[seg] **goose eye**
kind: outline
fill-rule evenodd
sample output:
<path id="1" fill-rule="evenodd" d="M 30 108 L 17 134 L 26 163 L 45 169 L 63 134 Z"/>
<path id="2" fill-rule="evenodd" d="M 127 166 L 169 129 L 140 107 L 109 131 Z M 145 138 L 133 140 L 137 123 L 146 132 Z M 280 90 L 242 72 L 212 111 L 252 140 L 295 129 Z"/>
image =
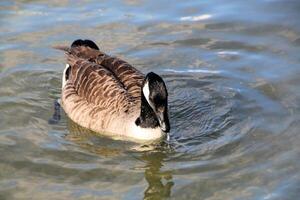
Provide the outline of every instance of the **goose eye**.
<path id="1" fill-rule="evenodd" d="M 158 107 L 162 107 L 163 103 L 164 105 L 164 99 L 159 95 L 158 95 L 154 96 L 154 98 L 152 100 L 153 103 Z"/>

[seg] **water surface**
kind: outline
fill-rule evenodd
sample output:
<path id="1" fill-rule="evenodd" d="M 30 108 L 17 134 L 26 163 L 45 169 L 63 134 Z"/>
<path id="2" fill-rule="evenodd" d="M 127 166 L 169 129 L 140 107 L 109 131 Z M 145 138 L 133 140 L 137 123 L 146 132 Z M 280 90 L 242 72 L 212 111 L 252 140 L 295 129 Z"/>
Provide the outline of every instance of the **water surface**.
<path id="1" fill-rule="evenodd" d="M 265 199 L 269 200 L 298 199 L 300 195 L 300 53 L 300 3 L 295 0 L 201 1 L 147 1 L 135 0 L 113 1 L 0 1 L 0 193 L 0 199 L 211 199 Z M 156 146 L 154 150 L 140 149 L 135 144 L 113 140 L 95 135 L 73 123 L 64 115 L 58 125 L 47 124 L 53 112 L 53 101 L 60 97 L 61 77 L 65 61 L 63 54 L 52 49 L 51 45 L 68 44 L 79 38 L 88 38 L 96 41 L 103 51 L 127 60 L 143 72 L 153 71 L 162 75 L 169 89 L 171 128 L 171 141 Z"/>

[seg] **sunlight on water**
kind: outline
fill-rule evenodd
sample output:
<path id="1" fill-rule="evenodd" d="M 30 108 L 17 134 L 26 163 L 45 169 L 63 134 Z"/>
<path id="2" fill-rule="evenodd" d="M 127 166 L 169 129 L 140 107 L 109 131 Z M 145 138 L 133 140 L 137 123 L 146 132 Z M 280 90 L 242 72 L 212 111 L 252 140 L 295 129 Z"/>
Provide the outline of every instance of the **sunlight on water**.
<path id="1" fill-rule="evenodd" d="M 205 14 L 203 15 L 193 16 L 189 16 L 181 17 L 180 20 L 183 21 L 199 21 L 208 19 L 212 17 L 213 16 L 209 14 Z"/>

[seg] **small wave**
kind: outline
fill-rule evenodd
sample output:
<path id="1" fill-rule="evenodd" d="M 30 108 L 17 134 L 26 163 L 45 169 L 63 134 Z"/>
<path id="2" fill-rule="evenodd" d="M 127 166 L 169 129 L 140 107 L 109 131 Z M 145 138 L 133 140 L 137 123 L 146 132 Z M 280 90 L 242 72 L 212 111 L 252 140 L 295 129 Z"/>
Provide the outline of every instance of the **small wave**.
<path id="1" fill-rule="evenodd" d="M 223 72 L 224 71 L 218 70 L 214 70 L 198 69 L 187 69 L 183 70 L 171 69 L 165 69 L 163 70 L 167 72 L 182 73 L 200 73 L 215 74 L 219 74 Z"/>
<path id="2" fill-rule="evenodd" d="M 212 15 L 208 14 L 202 14 L 204 15 L 192 16 L 185 16 L 180 18 L 180 21 L 199 21 L 206 20 L 212 18 Z"/>

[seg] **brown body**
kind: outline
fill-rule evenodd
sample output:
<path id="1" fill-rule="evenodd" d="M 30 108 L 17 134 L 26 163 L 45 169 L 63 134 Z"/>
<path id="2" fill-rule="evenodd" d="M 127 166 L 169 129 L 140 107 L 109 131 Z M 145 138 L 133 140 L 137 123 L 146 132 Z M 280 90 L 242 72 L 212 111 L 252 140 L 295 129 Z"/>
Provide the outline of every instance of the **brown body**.
<path id="1" fill-rule="evenodd" d="M 141 108 L 141 97 L 142 93 L 141 89 L 145 76 L 139 71 L 123 60 L 110 56 L 100 51 L 84 46 L 71 47 L 73 48 L 61 47 L 56 47 L 66 51 L 68 65 L 64 72 L 62 92 L 62 105 L 67 115 L 75 122 L 84 127 L 99 133 L 114 137 L 137 141 L 154 140 L 161 138 L 164 134 L 159 128 L 155 128 L 143 129 L 135 124 L 135 120 L 139 117 Z"/>

